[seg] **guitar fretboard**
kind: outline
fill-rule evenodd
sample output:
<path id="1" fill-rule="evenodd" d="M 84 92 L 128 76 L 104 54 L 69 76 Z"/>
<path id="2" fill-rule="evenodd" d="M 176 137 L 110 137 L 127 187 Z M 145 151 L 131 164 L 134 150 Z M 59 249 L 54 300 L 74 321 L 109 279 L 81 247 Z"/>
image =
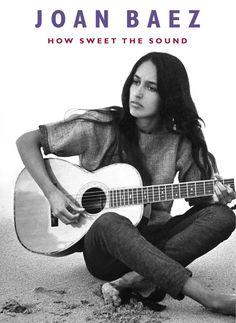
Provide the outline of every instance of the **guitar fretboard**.
<path id="1" fill-rule="evenodd" d="M 111 189 L 108 193 L 109 199 L 109 207 L 113 208 L 132 205 L 146 204 L 150 203 L 161 202 L 184 198 L 192 198 L 201 197 L 212 196 L 214 192 L 214 185 L 217 180 L 207 180 L 205 181 L 183 182 L 184 183 L 175 184 L 155 185 L 142 187 L 126 188 Z M 228 185 L 234 190 L 234 179 L 228 179 L 224 180 L 220 180 L 223 184 Z"/>

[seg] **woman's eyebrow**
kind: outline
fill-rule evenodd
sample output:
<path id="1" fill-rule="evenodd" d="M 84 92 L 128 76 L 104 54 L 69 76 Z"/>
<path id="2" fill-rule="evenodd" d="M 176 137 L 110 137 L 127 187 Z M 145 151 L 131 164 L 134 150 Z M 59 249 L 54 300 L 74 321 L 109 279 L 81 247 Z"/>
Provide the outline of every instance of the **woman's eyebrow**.
<path id="1" fill-rule="evenodd" d="M 157 87 L 157 82 L 147 80 L 146 82 L 150 84 L 156 85 Z M 140 80 L 142 78 L 138 75 L 136 74 L 133 76 Z"/>

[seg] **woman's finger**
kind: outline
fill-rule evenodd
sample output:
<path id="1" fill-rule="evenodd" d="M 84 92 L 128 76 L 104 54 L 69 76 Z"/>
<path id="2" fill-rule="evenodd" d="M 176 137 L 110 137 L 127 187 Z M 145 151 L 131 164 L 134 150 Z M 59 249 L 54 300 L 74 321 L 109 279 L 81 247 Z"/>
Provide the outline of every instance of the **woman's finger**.
<path id="1" fill-rule="evenodd" d="M 69 225 L 71 223 L 71 219 L 70 221 L 66 216 L 65 218 L 64 214 L 60 213 L 56 215 L 55 215 L 58 219 L 66 225 Z"/>
<path id="2" fill-rule="evenodd" d="M 223 180 L 223 177 L 218 173 L 214 173 L 214 176 L 216 180 Z"/>
<path id="3" fill-rule="evenodd" d="M 214 190 L 219 202 L 223 204 L 226 204 L 227 203 L 225 199 L 225 197 L 221 190 L 217 184 L 217 182 L 214 187 Z"/>
<path id="4" fill-rule="evenodd" d="M 77 214 L 85 211 L 85 209 L 76 204 L 69 200 L 68 202 L 67 209 L 73 214 Z"/>
<path id="5" fill-rule="evenodd" d="M 62 212 L 65 217 L 71 222 L 69 223 L 74 222 L 76 222 L 77 221 L 80 214 L 81 213 L 75 212 L 77 213 L 73 212 L 73 209 L 71 212 L 71 208 L 68 208 L 68 205 Z"/>
<path id="6" fill-rule="evenodd" d="M 236 192 L 232 189 L 230 185 L 226 185 L 226 188 L 228 193 L 231 200 L 230 202 L 236 198 Z"/>
<path id="7" fill-rule="evenodd" d="M 227 187 L 220 182 L 218 181 L 217 180 L 216 185 L 220 191 L 222 195 L 226 202 L 227 202 L 231 199 L 228 192 Z"/>

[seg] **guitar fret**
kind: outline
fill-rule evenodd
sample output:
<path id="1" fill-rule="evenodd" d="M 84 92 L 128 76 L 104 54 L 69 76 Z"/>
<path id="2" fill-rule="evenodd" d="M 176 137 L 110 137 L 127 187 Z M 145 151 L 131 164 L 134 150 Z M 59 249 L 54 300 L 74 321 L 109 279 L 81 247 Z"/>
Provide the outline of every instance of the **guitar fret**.
<path id="1" fill-rule="evenodd" d="M 133 202 L 134 204 L 138 204 L 137 188 L 134 188 L 133 191 Z"/>
<path id="2" fill-rule="evenodd" d="M 210 180 L 209 181 L 205 181 L 205 194 L 208 195 L 212 195 L 214 191 L 214 181 Z"/>
<path id="3" fill-rule="evenodd" d="M 109 199 L 109 207 L 111 208 L 112 207 L 111 194 L 111 189 L 108 193 Z"/>
<path id="4" fill-rule="evenodd" d="M 115 208 L 117 204 L 116 203 L 116 190 L 114 190 L 113 193 L 113 198 L 114 206 Z"/>
<path id="5" fill-rule="evenodd" d="M 185 183 L 181 183 L 179 184 L 180 188 L 180 198 L 184 198 L 188 197 L 187 190 L 187 184 Z"/>
<path id="6" fill-rule="evenodd" d="M 138 188 L 138 193 L 137 191 L 138 195 L 138 203 L 143 204 L 142 188 Z"/>
<path id="7" fill-rule="evenodd" d="M 116 198 L 115 194 L 115 190 L 113 188 L 112 193 L 113 208 L 114 207 L 116 207 L 116 201 L 115 196 Z"/>
<path id="8" fill-rule="evenodd" d="M 128 205 L 128 189 L 125 189 L 124 191 L 125 201 L 125 205 Z"/>
<path id="9" fill-rule="evenodd" d="M 188 191 L 187 195 L 188 193 L 187 197 L 192 197 L 196 196 L 195 187 L 194 183 L 191 183 L 191 182 L 187 184 L 187 193 Z"/>
<path id="10" fill-rule="evenodd" d="M 153 192 L 153 188 L 154 187 L 150 186 L 148 188 L 148 203 L 152 203 L 154 201 Z"/>
<path id="11" fill-rule="evenodd" d="M 109 195 L 110 207 L 113 208 L 113 203 L 112 190 L 110 190 L 109 193 Z"/>
<path id="12" fill-rule="evenodd" d="M 160 186 L 160 201 L 163 200 L 161 201 L 165 200 L 165 195 L 166 197 L 165 190 L 165 186 Z"/>
<path id="13" fill-rule="evenodd" d="M 173 185 L 166 185 L 166 199 L 168 200 L 172 200 L 173 199 L 172 186 Z"/>
<path id="14" fill-rule="evenodd" d="M 147 187 L 144 187 L 143 190 L 143 203 L 145 204 L 149 203 L 148 202 Z"/>
<path id="15" fill-rule="evenodd" d="M 196 185 L 196 195 L 199 196 L 203 196 L 205 193 L 205 187 L 203 182 L 197 182 Z"/>
<path id="16" fill-rule="evenodd" d="M 214 188 L 215 180 L 205 180 L 207 181 L 184 182 L 177 184 L 154 185 L 134 188 L 111 189 L 108 193 L 108 198 L 109 206 L 112 208 L 131 205 L 135 205 L 166 201 L 173 200 L 181 198 L 191 198 L 205 196 L 211 196 L 214 192 Z M 234 189 L 234 179 L 229 179 L 220 181 L 224 184 L 230 185 Z"/>
<path id="17" fill-rule="evenodd" d="M 156 186 L 154 188 L 154 199 L 157 203 L 160 199 L 160 197 L 159 188 L 160 187 Z"/>
<path id="18" fill-rule="evenodd" d="M 120 190 L 117 190 L 117 206 L 120 206 L 121 205 L 120 194 Z"/>
<path id="19" fill-rule="evenodd" d="M 131 205 L 133 204 L 133 198 L 132 189 L 130 189 L 128 190 L 129 194 L 129 201 L 128 199 L 129 205 Z"/>
<path id="20" fill-rule="evenodd" d="M 120 191 L 120 200 L 121 204 L 119 205 L 124 206 L 125 203 L 124 198 L 124 191 L 122 188 Z"/>
<path id="21" fill-rule="evenodd" d="M 178 184 L 174 184 L 173 187 L 173 198 L 180 198 L 180 185 Z"/>

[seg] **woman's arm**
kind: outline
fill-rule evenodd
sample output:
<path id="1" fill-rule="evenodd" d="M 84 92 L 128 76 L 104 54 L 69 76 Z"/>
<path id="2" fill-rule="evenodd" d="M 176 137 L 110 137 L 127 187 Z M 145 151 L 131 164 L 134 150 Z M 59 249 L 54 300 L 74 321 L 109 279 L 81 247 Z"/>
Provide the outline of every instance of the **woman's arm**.
<path id="1" fill-rule="evenodd" d="M 31 175 L 43 191 L 44 195 L 48 198 L 55 188 L 55 187 L 49 177 L 46 169 L 41 151 L 41 146 L 40 139 L 39 130 L 35 130 L 24 134 L 20 137 L 18 139 L 16 143 L 19 153 L 24 164 L 27 169 Z"/>
<path id="2" fill-rule="evenodd" d="M 42 190 L 44 194 L 50 203 L 53 214 L 60 219 L 63 223 L 67 224 L 71 224 L 75 223 L 78 219 L 79 213 L 83 211 L 83 209 L 78 207 L 78 206 L 61 192 L 52 182 L 47 172 L 41 150 L 41 146 L 39 130 L 35 130 L 24 134 L 20 137 L 18 139 L 16 143 L 19 153 L 24 164 L 27 169 L 36 182 Z"/>

